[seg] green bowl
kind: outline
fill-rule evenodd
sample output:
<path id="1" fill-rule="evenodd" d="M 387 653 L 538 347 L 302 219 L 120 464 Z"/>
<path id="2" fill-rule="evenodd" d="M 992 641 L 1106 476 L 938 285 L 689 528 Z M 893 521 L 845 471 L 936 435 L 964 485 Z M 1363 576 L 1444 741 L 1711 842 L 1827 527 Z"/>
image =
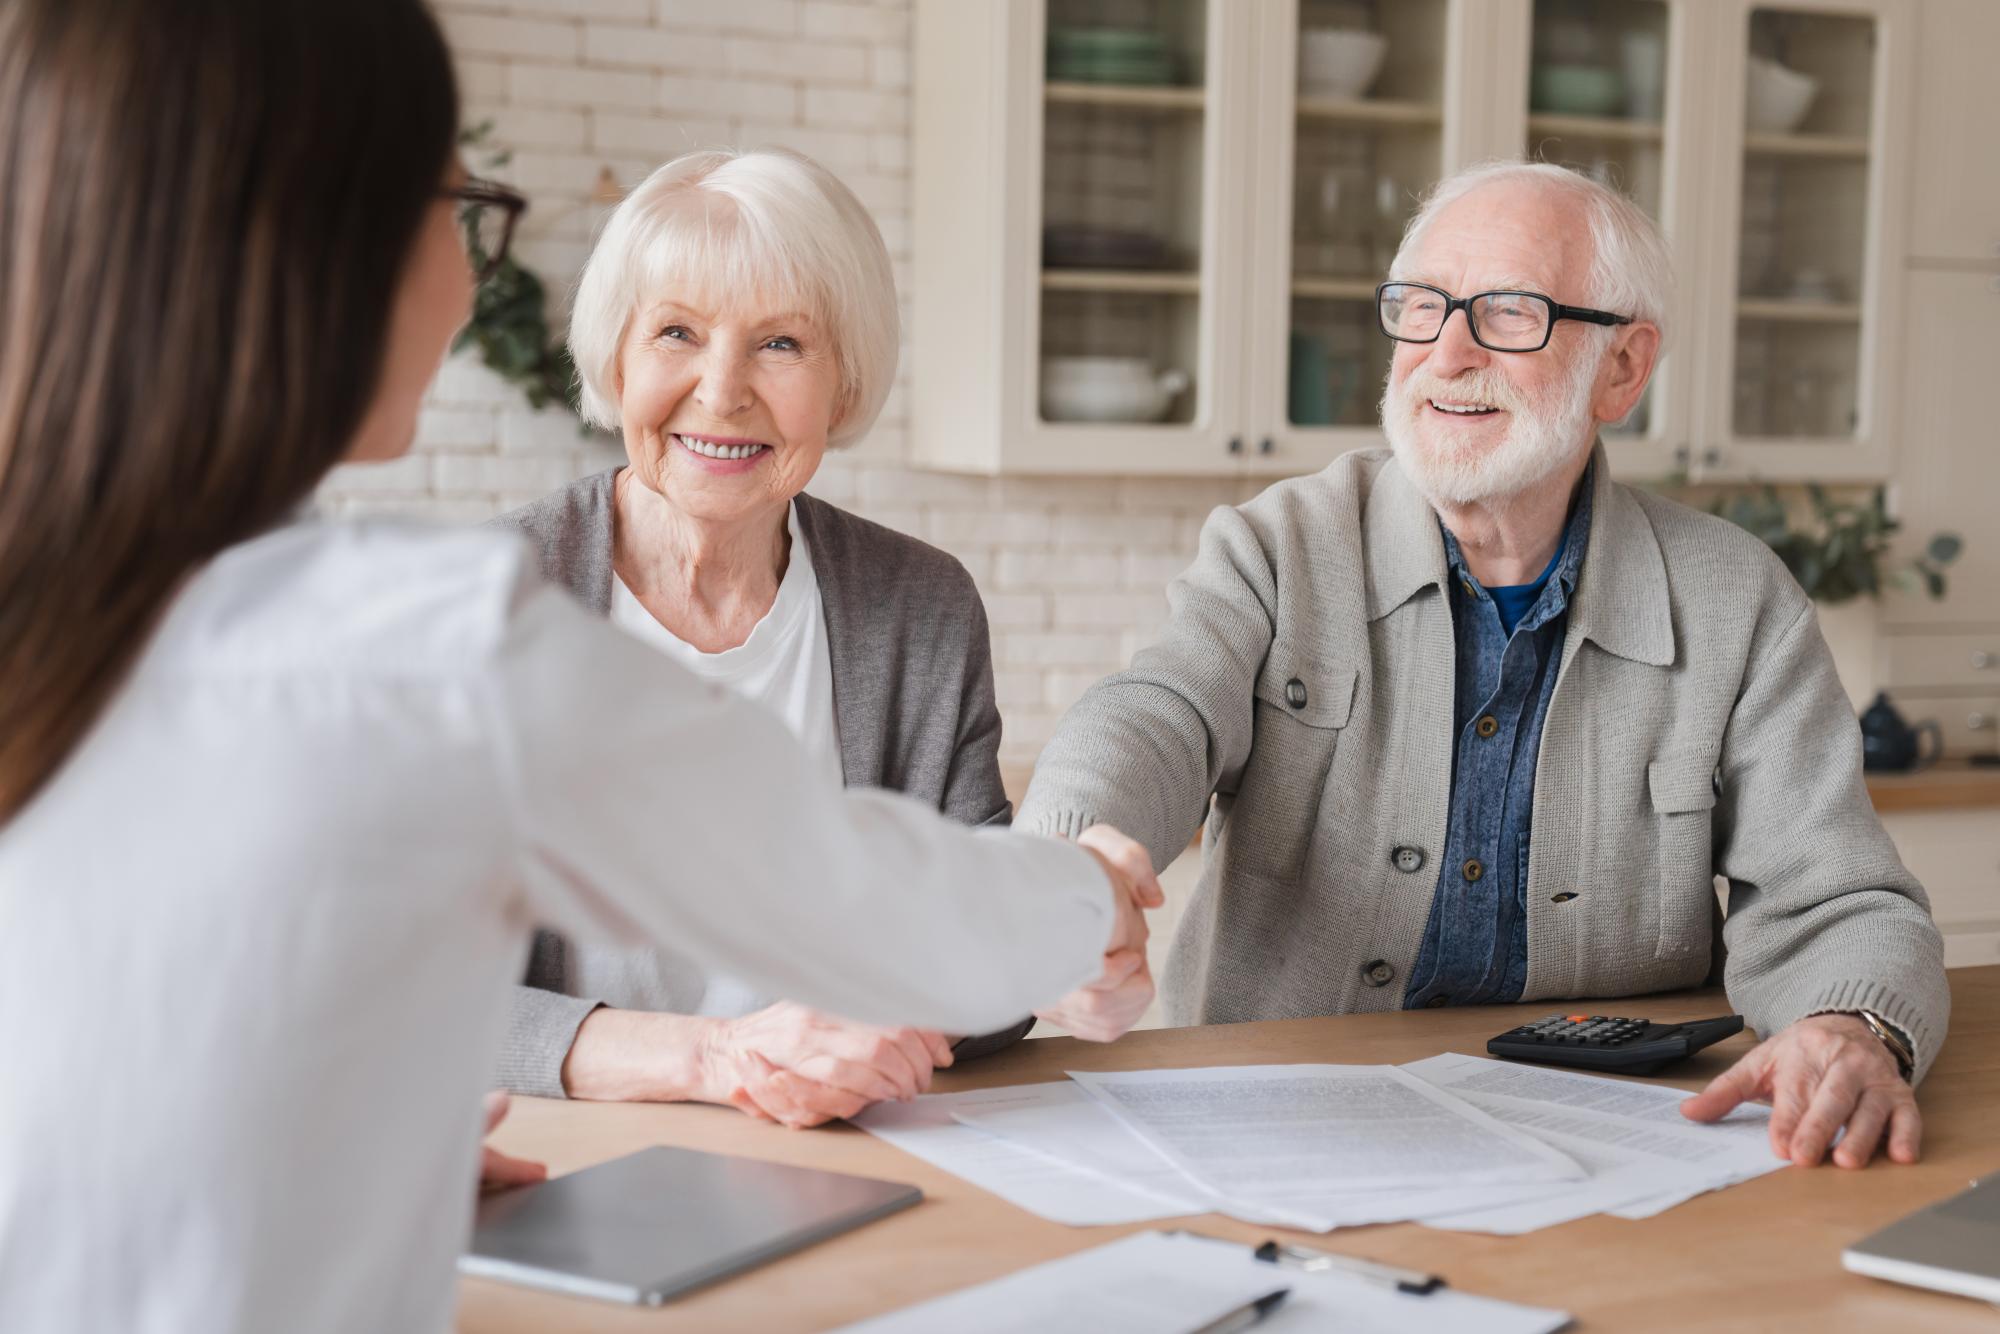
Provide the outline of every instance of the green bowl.
<path id="1" fill-rule="evenodd" d="M 1107 57 L 1153 57 L 1165 52 L 1165 39 L 1161 33 L 1135 29 L 1085 28 L 1052 29 L 1048 35 L 1050 49 L 1068 54 Z"/>
<path id="2" fill-rule="evenodd" d="M 1550 65 L 1534 68 L 1531 81 L 1531 99 L 1534 110 L 1563 114 L 1601 116 L 1622 112 L 1625 102 L 1624 79 L 1618 71 L 1600 67 L 1576 65 Z"/>

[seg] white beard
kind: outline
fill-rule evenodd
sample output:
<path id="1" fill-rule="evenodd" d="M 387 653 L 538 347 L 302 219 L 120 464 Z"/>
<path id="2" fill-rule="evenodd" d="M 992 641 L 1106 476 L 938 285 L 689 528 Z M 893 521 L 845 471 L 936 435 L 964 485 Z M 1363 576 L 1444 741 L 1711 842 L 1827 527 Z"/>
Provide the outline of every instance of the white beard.
<path id="1" fill-rule="evenodd" d="M 1463 505 L 1501 501 L 1523 494 L 1572 465 L 1596 438 L 1590 400 L 1603 348 L 1585 344 L 1564 380 L 1540 401 L 1531 400 L 1493 368 L 1469 370 L 1447 381 L 1420 367 L 1399 384 L 1392 371 L 1379 406 L 1383 427 L 1401 466 L 1432 504 Z M 1511 414 L 1508 432 L 1498 446 L 1480 451 L 1455 449 L 1427 438 L 1421 420 L 1428 401 L 1439 398 L 1490 404 Z"/>

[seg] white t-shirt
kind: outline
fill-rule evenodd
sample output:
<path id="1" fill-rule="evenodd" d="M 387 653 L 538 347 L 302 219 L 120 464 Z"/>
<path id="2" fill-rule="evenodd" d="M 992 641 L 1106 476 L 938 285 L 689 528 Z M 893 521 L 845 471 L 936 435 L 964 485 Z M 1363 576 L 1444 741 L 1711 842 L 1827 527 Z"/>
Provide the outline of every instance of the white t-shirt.
<path id="1" fill-rule="evenodd" d="M 220 1334 L 447 1330 L 477 1175 L 480 1110 L 535 922 L 578 940 L 670 944 L 775 993 L 871 1022 L 979 1033 L 1003 1025 L 1096 975 L 1112 919 L 1112 895 L 1089 856 L 1057 840 L 959 827 L 904 796 L 835 786 L 766 711 L 701 683 L 536 578 L 533 553 L 514 535 L 377 523 L 293 525 L 226 551 L 191 577 L 96 725 L 32 802 L 0 829 L 0 1329 L 12 1334 L 194 1330 Z"/>
<path id="2" fill-rule="evenodd" d="M 740 647 L 707 654 L 676 636 L 647 610 L 621 578 L 613 575 L 611 621 L 624 631 L 675 660 L 702 679 L 765 707 L 780 719 L 805 748 L 813 764 L 837 784 L 843 779 L 834 707 L 830 653 L 819 584 L 794 503 L 788 510 L 789 558 L 772 606 Z M 750 1013 L 775 1001 L 747 984 L 665 951 L 597 946 L 572 947 L 574 991 L 615 1007 L 731 1018 Z"/>

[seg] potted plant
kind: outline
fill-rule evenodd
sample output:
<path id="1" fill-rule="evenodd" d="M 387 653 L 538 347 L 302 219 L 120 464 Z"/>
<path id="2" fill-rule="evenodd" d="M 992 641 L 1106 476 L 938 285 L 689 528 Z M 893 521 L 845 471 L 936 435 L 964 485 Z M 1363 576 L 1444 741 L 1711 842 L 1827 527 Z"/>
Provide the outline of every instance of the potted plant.
<path id="1" fill-rule="evenodd" d="M 1804 513 L 1787 501 L 1775 485 L 1723 492 L 1710 504 L 1710 511 L 1740 526 L 1770 546 L 1813 600 L 1844 685 L 1858 710 L 1872 697 L 1875 689 L 1876 603 L 1886 587 L 1921 590 L 1934 600 L 1944 597 L 1947 585 L 1945 568 L 1957 559 L 1963 545 L 1958 534 L 1935 533 L 1916 557 L 1896 560 L 1890 549 L 1901 524 L 1887 510 L 1886 488 L 1878 487 L 1865 499 L 1837 500 L 1819 484 L 1806 485 Z"/>
<path id="2" fill-rule="evenodd" d="M 547 291 L 538 277 L 509 254 L 476 291 L 471 319 L 452 344 L 454 353 L 473 346 L 485 365 L 522 391 L 530 406 L 538 410 L 553 403 L 564 403 L 574 415 L 579 412 L 580 389 L 566 341 L 554 335 L 549 327 Z M 492 127 L 490 120 L 462 131 L 459 142 L 470 150 L 483 146 Z M 482 168 L 489 172 L 505 166 L 512 156 L 506 150 L 490 149 L 483 154 Z M 468 246 L 477 250 L 477 240 L 468 226 Z M 579 415 L 579 434 L 589 434 Z"/>

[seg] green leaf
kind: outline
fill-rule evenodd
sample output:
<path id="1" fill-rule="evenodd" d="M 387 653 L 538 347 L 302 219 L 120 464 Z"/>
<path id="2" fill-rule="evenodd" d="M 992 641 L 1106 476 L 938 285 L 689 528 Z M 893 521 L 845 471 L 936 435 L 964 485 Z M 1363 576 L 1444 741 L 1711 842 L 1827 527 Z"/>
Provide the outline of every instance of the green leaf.
<path id="1" fill-rule="evenodd" d="M 1926 548 L 1926 554 L 1929 560 L 1939 565 L 1949 564 L 1956 560 L 1961 553 L 1963 545 L 1961 538 L 1956 533 L 1940 532 L 1932 537 Z"/>

